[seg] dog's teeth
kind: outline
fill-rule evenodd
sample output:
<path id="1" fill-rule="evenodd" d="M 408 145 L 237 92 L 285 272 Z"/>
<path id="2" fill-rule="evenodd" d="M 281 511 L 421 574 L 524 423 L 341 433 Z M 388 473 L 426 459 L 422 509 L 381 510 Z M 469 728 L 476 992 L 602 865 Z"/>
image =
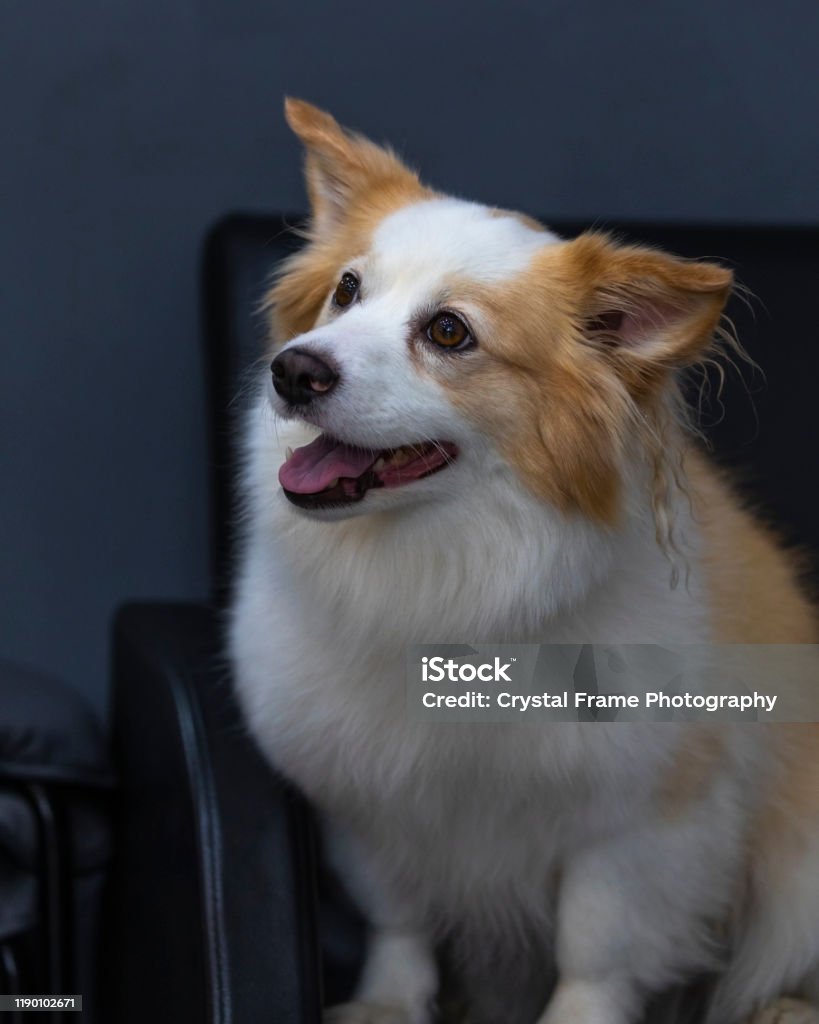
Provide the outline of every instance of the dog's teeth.
<path id="1" fill-rule="evenodd" d="M 379 457 L 376 461 L 373 466 L 373 471 L 380 471 L 386 465 L 386 461 L 383 457 Z"/>
<path id="2" fill-rule="evenodd" d="M 285 455 L 286 453 L 286 459 L 289 459 L 288 460 L 293 456 L 294 452 L 293 448 L 287 445 Z"/>
<path id="3" fill-rule="evenodd" d="M 327 486 L 328 488 L 332 488 L 337 486 L 339 482 L 339 478 L 334 478 Z"/>

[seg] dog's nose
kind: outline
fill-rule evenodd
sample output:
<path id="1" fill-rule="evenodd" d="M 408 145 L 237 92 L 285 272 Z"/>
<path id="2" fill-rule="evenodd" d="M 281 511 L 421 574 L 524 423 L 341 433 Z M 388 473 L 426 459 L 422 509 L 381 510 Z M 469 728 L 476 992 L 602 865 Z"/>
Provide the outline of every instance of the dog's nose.
<path id="1" fill-rule="evenodd" d="M 271 370 L 274 388 L 279 395 L 290 403 L 300 405 L 328 394 L 338 382 L 339 376 L 335 369 L 323 359 L 303 349 L 293 348 L 282 352 L 271 362 Z"/>

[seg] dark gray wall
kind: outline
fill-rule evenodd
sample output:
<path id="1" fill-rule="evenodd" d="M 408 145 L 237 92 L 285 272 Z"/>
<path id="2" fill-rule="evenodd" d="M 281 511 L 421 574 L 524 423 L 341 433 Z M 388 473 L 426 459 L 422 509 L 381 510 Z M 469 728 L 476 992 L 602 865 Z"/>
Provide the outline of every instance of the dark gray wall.
<path id="1" fill-rule="evenodd" d="M 477 198 L 559 216 L 817 222 L 819 169 L 819 6 L 814 0 L 641 2 L 432 2 L 361 4 L 277 3 L 260 0 L 10 0 L 0 7 L 0 93 L 3 118 L 0 336 L 5 367 L 1 418 L 0 654 L 57 672 L 105 707 L 108 621 L 115 604 L 128 597 L 202 597 L 207 589 L 206 473 L 197 298 L 197 257 L 206 226 L 228 209 L 300 209 L 299 153 L 280 116 L 283 93 L 300 94 L 332 109 L 342 120 L 397 145 L 435 185 Z"/>

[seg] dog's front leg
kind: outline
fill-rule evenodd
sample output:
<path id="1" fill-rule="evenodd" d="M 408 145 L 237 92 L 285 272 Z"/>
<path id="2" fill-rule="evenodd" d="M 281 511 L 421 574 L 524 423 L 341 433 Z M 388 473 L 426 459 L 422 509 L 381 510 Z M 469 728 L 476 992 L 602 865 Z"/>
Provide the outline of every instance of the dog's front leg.
<path id="1" fill-rule="evenodd" d="M 435 994 L 437 983 L 435 967 L 431 952 L 422 938 L 417 932 L 379 928 L 371 936 L 363 974 L 353 1002 L 330 1008 L 324 1012 L 324 1024 L 429 1024 L 431 1004 Z"/>
<path id="2" fill-rule="evenodd" d="M 700 814 L 686 821 L 646 823 L 626 835 L 577 853 L 565 867 L 559 891 L 556 944 L 558 984 L 539 1024 L 631 1024 L 640 1018 L 647 995 L 661 990 L 675 979 L 708 963 L 704 942 L 705 921 L 723 904 L 731 865 L 730 841 L 726 835 L 726 848 L 720 849 L 719 824 Z"/>
<path id="3" fill-rule="evenodd" d="M 433 999 L 436 994 L 438 981 L 433 948 L 408 906 L 393 893 L 369 860 L 360 845 L 344 832 L 329 828 L 325 822 L 328 855 L 345 886 L 368 919 L 371 928 L 365 962 L 353 1002 L 326 1009 L 323 1024 L 429 1024 Z"/>

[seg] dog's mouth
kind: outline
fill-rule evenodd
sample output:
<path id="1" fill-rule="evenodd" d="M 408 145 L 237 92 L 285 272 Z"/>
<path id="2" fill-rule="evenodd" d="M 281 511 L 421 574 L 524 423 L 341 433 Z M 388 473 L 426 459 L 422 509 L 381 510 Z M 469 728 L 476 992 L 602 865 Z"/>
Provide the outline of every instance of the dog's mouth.
<path id="1" fill-rule="evenodd" d="M 278 478 L 287 499 L 299 507 L 311 509 L 345 505 L 361 501 L 368 491 L 377 488 L 397 488 L 427 477 L 447 467 L 458 457 L 457 446 L 450 442 L 426 441 L 383 450 L 364 449 L 349 445 L 326 434 L 322 434 L 312 442 L 289 453 L 279 471 Z"/>

